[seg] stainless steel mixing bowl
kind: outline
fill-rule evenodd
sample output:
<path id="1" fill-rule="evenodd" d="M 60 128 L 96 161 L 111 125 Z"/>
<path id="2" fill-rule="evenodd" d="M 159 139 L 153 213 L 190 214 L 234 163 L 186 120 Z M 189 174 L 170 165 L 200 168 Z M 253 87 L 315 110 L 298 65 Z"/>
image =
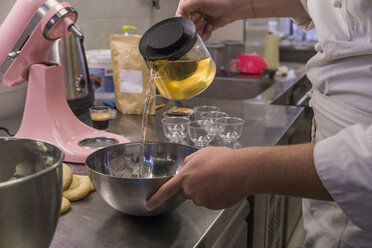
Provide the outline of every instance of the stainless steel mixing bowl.
<path id="1" fill-rule="evenodd" d="M 149 178 L 137 178 L 132 173 L 135 166 L 139 164 L 140 151 L 141 143 L 129 143 L 110 146 L 99 150 L 93 153 L 86 159 L 86 163 L 88 174 L 98 194 L 111 206 L 121 212 L 132 215 L 141 216 L 150 216 L 164 214 L 173 210 L 182 204 L 185 200 L 181 192 L 179 192 L 171 198 L 165 202 L 158 208 L 153 211 L 147 211 L 145 208 L 146 200 L 157 191 L 158 188 L 177 173 L 185 158 L 198 149 L 180 144 L 161 142 L 146 142 L 144 155 L 145 161 L 145 168 L 152 168 L 152 173 Z"/>
<path id="2" fill-rule="evenodd" d="M 62 162 L 64 155 L 62 151 L 54 145 L 44 142 L 30 139 L 0 138 L 0 247 L 14 247 L 41 248 L 49 246 L 55 231 L 60 213 L 60 208 L 62 192 Z"/>

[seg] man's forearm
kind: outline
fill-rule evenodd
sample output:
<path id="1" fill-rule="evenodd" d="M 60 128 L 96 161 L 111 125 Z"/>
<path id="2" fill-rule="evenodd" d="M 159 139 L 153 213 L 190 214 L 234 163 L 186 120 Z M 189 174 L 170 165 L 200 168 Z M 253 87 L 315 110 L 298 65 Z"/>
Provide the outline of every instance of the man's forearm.
<path id="1" fill-rule="evenodd" d="M 243 19 L 255 18 L 278 17 L 307 17 L 308 15 L 301 3 L 300 0 L 247 0 L 246 4 L 248 9 L 247 16 L 240 18 Z"/>
<path id="2" fill-rule="evenodd" d="M 264 147 L 255 147 L 242 149 L 238 151 L 239 157 L 249 167 L 247 170 L 247 180 L 254 180 L 247 183 L 247 187 L 253 187 L 253 189 L 247 189 L 248 192 L 277 194 L 286 195 L 323 200 L 333 200 L 323 185 L 316 171 L 313 157 L 314 143 L 286 146 Z M 255 164 L 250 162 L 255 160 Z M 250 155 L 246 156 L 248 152 Z"/>

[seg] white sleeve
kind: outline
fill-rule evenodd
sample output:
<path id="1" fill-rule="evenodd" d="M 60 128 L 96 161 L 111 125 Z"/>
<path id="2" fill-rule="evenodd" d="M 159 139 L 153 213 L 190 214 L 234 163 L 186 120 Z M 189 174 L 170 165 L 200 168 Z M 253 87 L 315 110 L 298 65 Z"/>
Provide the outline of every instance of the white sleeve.
<path id="1" fill-rule="evenodd" d="M 294 23 L 305 32 L 313 28 L 314 28 L 314 24 L 311 18 L 309 17 L 301 17 L 299 18 L 291 18 Z M 310 15 L 308 11 L 307 4 L 307 0 L 300 0 L 306 12 Z"/>
<path id="2" fill-rule="evenodd" d="M 334 136 L 330 137 L 318 142 L 315 146 L 314 153 L 314 159 L 316 168 L 322 182 L 335 201 L 352 222 L 361 229 L 371 231 L 372 229 L 372 126 L 358 125 L 353 125 L 341 131 Z"/>

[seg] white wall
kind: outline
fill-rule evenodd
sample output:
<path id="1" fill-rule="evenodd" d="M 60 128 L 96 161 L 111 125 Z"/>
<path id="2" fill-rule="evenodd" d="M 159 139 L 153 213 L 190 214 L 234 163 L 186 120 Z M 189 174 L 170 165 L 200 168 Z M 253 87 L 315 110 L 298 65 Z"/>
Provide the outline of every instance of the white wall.
<path id="1" fill-rule="evenodd" d="M 178 5 L 178 0 L 159 0 L 160 4 L 160 9 L 152 9 L 152 0 L 68 0 L 78 12 L 78 23 L 85 35 L 85 49 L 109 49 L 109 35 L 123 32 L 121 28 L 122 25 L 131 25 L 139 27 L 135 32 L 138 34 L 142 34 L 152 25 L 161 20 L 174 16 L 176 10 Z M 0 101 L 2 107 L 0 107 L 0 121 L 11 114 L 18 113 L 22 114 L 26 92 L 26 83 L 14 88 L 6 88 L 0 84 Z M 214 42 L 229 39 L 243 40 L 243 20 L 232 24 L 215 32 L 209 41 Z M 16 0 L 0 0 L 0 23 L 2 23 Z M 16 102 L 14 102 L 14 97 L 16 97 Z"/>
<path id="2" fill-rule="evenodd" d="M 79 12 L 78 23 L 85 35 L 85 49 L 103 49 L 109 48 L 109 34 L 118 33 L 122 33 L 121 26 L 125 24 L 139 27 L 134 33 L 143 34 L 150 26 L 163 19 L 174 16 L 178 4 L 178 0 L 159 0 L 160 4 L 160 9 L 152 9 L 152 0 L 69 0 L 70 4 Z M 243 40 L 243 22 L 240 21 L 216 31 L 209 41 L 213 42 L 217 42 L 222 40 L 231 39 Z M 0 0 L 0 23 L 4 20 L 15 0 Z"/>

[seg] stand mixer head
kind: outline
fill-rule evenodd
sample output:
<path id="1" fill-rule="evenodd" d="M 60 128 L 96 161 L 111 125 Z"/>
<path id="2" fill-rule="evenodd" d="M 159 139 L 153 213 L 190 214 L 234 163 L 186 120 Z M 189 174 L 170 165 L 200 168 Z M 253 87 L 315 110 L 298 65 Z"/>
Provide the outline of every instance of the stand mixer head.
<path id="1" fill-rule="evenodd" d="M 48 52 L 50 47 L 56 39 L 70 35 L 72 31 L 78 36 L 82 37 L 82 34 L 75 28 L 74 24 L 77 18 L 77 12 L 71 5 L 65 2 L 59 2 L 55 0 L 18 0 L 13 7 L 0 28 L 0 81 L 7 86 L 15 86 L 25 81 L 30 65 L 38 63 L 44 63 L 48 62 Z"/>
<path id="2" fill-rule="evenodd" d="M 48 60 L 49 49 L 55 40 L 73 33 L 78 37 L 84 37 L 74 25 L 78 13 L 66 2 L 59 2 L 55 0 L 18 0 L 15 4 L 0 28 L 0 82 L 7 86 L 15 86 L 28 79 L 28 87 L 25 108 L 21 125 L 15 137 L 32 138 L 48 141 L 60 147 L 65 152 L 65 161 L 77 163 L 84 163 L 87 156 L 99 148 L 98 144 L 104 141 L 108 144 L 124 143 L 129 141 L 122 136 L 94 129 L 81 122 L 73 113 L 67 103 L 64 92 L 62 70 L 62 65 Z"/>

